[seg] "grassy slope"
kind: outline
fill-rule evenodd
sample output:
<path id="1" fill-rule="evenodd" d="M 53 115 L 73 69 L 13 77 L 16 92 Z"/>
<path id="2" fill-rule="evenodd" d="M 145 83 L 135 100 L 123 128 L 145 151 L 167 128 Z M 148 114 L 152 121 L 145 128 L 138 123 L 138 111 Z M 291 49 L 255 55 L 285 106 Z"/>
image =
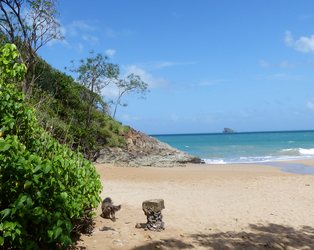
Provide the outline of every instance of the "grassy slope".
<path id="1" fill-rule="evenodd" d="M 86 126 L 86 111 L 88 108 L 88 104 L 83 97 L 91 93 L 86 88 L 76 83 L 73 78 L 53 68 L 42 59 L 36 69 L 36 84 L 33 88 L 31 98 L 29 98 L 29 104 L 35 108 L 38 119 L 43 127 L 62 143 L 66 143 L 70 147 L 74 149 L 78 148 L 87 158 L 92 158 L 95 153 L 104 146 L 124 147 L 125 143 L 123 135 L 128 131 L 128 127 L 123 126 L 118 122 L 110 117 L 107 112 L 108 108 L 107 104 L 98 96 L 98 100 L 92 110 L 92 116 L 91 123 Z"/>

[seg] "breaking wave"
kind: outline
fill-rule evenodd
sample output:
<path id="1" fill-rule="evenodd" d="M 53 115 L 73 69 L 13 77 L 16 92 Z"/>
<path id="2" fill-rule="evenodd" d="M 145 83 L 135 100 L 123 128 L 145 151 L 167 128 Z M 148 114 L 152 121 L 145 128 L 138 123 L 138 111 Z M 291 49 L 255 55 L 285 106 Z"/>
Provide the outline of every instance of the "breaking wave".
<path id="1" fill-rule="evenodd" d="M 283 149 L 278 152 L 275 152 L 274 155 L 260 156 L 251 156 L 243 157 L 243 156 L 236 158 L 229 158 L 222 159 L 224 158 L 214 159 L 203 159 L 206 164 L 215 164 L 219 165 L 223 164 L 256 163 L 261 163 L 270 162 L 281 161 L 296 160 L 300 159 L 313 158 L 314 156 L 314 148 L 307 149 L 303 148 L 290 148 L 286 149 Z"/>

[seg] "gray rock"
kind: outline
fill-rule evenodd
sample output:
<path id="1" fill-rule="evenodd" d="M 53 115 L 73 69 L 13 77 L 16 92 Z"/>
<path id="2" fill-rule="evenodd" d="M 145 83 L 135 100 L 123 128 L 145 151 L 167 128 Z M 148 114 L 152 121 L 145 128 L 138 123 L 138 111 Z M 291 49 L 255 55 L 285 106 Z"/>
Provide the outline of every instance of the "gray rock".
<path id="1" fill-rule="evenodd" d="M 126 143 L 125 148 L 114 148 L 106 147 L 100 151 L 96 162 L 101 163 L 108 163 L 127 164 L 130 166 L 154 166 L 165 167 L 182 166 L 187 163 L 201 163 L 201 161 L 198 157 L 192 156 L 171 147 L 167 144 L 161 142 L 154 138 L 137 131 L 132 129 L 125 135 Z"/>
<path id="2" fill-rule="evenodd" d="M 142 208 L 145 214 L 149 213 L 150 212 L 155 212 L 155 213 L 159 212 L 165 208 L 164 204 L 164 200 L 162 199 L 150 199 L 152 200 L 147 200 L 142 203 Z"/>
<path id="3" fill-rule="evenodd" d="M 163 199 L 150 199 L 152 200 L 147 200 L 142 203 L 142 208 L 147 218 L 147 222 L 142 226 L 142 224 L 138 224 L 137 223 L 136 228 L 141 228 L 148 229 L 154 231 L 161 231 L 165 229 L 165 224 L 162 219 L 163 219 L 162 213 L 161 211 L 165 208 Z"/>

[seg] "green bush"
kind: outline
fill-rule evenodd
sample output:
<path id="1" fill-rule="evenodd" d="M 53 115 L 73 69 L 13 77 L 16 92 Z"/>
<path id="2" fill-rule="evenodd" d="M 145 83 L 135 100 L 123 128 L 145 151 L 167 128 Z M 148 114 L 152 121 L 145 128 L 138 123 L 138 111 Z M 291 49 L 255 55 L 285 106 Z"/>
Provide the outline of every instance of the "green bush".
<path id="1" fill-rule="evenodd" d="M 19 56 L 14 45 L 5 45 L 0 51 L 0 180 L 0 246 L 4 248 L 34 249 L 59 248 L 65 248 L 71 244 L 71 232 L 81 218 L 91 216 L 90 209 L 96 207 L 100 201 L 99 195 L 102 188 L 99 177 L 93 165 L 80 154 L 72 151 L 67 147 L 61 144 L 41 128 L 34 115 L 34 111 L 25 105 L 23 96 L 16 88 L 15 82 L 21 79 L 25 71 L 25 66 L 16 62 Z"/>

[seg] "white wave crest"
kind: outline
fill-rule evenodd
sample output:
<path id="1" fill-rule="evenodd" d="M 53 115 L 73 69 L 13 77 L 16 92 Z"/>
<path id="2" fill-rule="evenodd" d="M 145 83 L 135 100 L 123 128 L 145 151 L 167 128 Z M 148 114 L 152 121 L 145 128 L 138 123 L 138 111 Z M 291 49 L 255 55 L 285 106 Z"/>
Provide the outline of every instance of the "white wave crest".
<path id="1" fill-rule="evenodd" d="M 224 160 L 220 159 L 203 159 L 206 165 L 207 164 L 220 164 L 218 165 L 226 164 L 226 162 Z"/>
<path id="2" fill-rule="evenodd" d="M 298 156 L 305 155 L 305 156 L 314 155 L 314 148 L 307 149 L 303 148 L 287 148 L 289 149 L 285 149 L 281 150 L 282 153 L 286 155 L 294 155 Z"/>
<path id="3" fill-rule="evenodd" d="M 299 153 L 303 155 L 314 155 L 314 148 L 307 149 L 301 148 L 299 148 Z"/>

